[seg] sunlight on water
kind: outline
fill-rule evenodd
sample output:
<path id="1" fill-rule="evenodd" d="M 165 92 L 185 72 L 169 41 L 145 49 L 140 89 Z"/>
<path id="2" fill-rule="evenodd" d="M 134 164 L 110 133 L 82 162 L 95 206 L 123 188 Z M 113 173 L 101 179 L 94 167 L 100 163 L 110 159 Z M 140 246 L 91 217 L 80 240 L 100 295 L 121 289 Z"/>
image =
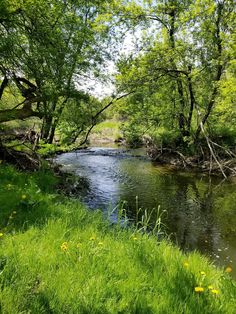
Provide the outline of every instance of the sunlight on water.
<path id="1" fill-rule="evenodd" d="M 172 168 L 158 165 L 148 160 L 142 150 L 128 150 L 113 148 L 93 148 L 85 150 L 60 155 L 55 161 L 63 165 L 64 170 L 72 172 L 87 179 L 89 183 L 89 190 L 83 195 L 82 200 L 91 208 L 100 208 L 105 211 L 109 207 L 114 208 L 119 201 L 127 201 L 127 212 L 130 219 L 136 215 L 136 199 L 138 195 L 138 207 L 151 210 L 160 207 L 168 212 L 163 221 L 167 227 L 167 232 L 175 243 L 185 250 L 198 250 L 209 257 L 216 263 L 225 267 L 231 264 L 236 278 L 236 183 L 235 178 L 222 184 L 220 178 L 210 178 L 204 175 L 187 172 L 176 172 Z"/>

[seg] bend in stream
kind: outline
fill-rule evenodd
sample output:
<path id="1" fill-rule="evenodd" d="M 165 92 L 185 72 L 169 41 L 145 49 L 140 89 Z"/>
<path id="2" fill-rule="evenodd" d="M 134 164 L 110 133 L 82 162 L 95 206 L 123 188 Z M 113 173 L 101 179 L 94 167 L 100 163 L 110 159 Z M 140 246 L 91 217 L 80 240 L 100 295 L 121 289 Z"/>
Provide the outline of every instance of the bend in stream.
<path id="1" fill-rule="evenodd" d="M 127 216 L 132 219 L 136 215 L 137 201 L 138 196 L 138 207 L 151 211 L 154 207 L 154 217 L 158 207 L 167 212 L 162 219 L 167 228 L 167 232 L 178 246 L 184 250 L 191 251 L 196 249 L 216 263 L 225 267 L 229 265 L 233 268 L 233 276 L 236 278 L 236 229 L 236 179 L 229 180 L 222 183 L 220 178 L 214 177 L 210 178 L 206 175 L 188 172 L 175 171 L 168 167 L 158 165 L 150 161 L 145 155 L 143 150 L 132 150 L 112 148 L 94 148 L 67 153 L 58 156 L 55 161 L 63 166 L 63 170 L 71 172 L 87 179 L 89 186 L 82 197 L 82 201 L 90 207 L 95 209 L 99 208 L 105 211 L 108 207 L 113 208 L 121 201 L 127 201 Z"/>

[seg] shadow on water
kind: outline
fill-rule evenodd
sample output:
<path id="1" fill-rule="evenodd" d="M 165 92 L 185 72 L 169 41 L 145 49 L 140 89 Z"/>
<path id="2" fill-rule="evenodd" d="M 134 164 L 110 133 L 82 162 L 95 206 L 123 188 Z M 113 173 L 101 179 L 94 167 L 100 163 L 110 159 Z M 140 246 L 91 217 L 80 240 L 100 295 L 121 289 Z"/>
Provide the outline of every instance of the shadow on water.
<path id="1" fill-rule="evenodd" d="M 100 208 L 106 211 L 108 207 L 115 207 L 119 201 L 125 200 L 128 218 L 133 219 L 137 210 L 137 195 L 138 197 L 138 207 L 151 211 L 159 206 L 162 210 L 166 210 L 167 214 L 163 216 L 163 222 L 167 227 L 167 232 L 175 243 L 185 251 L 197 250 L 211 258 L 215 263 L 224 266 L 231 265 L 234 271 L 236 255 L 236 181 L 230 180 L 222 183 L 220 178 L 210 178 L 205 175 L 187 172 L 177 172 L 165 167 L 153 163 L 145 157 L 142 150 L 127 151 L 123 149 L 91 148 L 93 149 L 63 154 L 59 156 L 55 161 L 63 165 L 64 170 L 73 172 L 87 179 L 89 183 L 89 191 L 82 196 L 83 201 L 91 208 Z"/>

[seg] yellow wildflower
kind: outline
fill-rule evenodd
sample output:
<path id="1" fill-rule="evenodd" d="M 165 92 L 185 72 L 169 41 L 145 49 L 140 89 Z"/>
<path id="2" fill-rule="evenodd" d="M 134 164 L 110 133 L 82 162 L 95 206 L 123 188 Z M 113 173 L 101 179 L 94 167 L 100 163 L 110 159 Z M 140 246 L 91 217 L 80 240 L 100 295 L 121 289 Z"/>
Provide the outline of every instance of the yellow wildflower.
<path id="1" fill-rule="evenodd" d="M 201 271 L 200 274 L 205 276 L 207 274 L 203 271 Z"/>
<path id="2" fill-rule="evenodd" d="M 90 241 L 95 241 L 96 237 L 95 239 L 95 236 L 91 236 L 93 237 L 90 237 Z"/>
<path id="3" fill-rule="evenodd" d="M 208 288 L 209 290 L 213 290 L 213 286 L 211 285 L 209 285 Z"/>
<path id="4" fill-rule="evenodd" d="M 195 292 L 196 292 L 200 293 L 204 291 L 204 288 L 202 287 L 196 287 L 194 288 Z"/>
<path id="5" fill-rule="evenodd" d="M 4 234 L 2 233 L 0 233 L 0 237 L 3 237 Z"/>
<path id="6" fill-rule="evenodd" d="M 69 243 L 66 242 L 62 243 L 61 248 L 61 250 L 66 251 L 68 250 L 68 244 Z"/>
<path id="7" fill-rule="evenodd" d="M 188 262 L 184 262 L 183 266 L 184 264 L 184 267 L 189 267 L 189 263 Z"/>
<path id="8" fill-rule="evenodd" d="M 25 200 L 27 197 L 24 193 L 21 197 L 22 200 Z"/>
<path id="9" fill-rule="evenodd" d="M 232 272 L 232 269 L 229 265 L 225 270 L 225 272 L 229 273 Z"/>
<path id="10" fill-rule="evenodd" d="M 219 294 L 219 290 L 215 289 L 213 289 L 210 291 L 214 294 Z"/>

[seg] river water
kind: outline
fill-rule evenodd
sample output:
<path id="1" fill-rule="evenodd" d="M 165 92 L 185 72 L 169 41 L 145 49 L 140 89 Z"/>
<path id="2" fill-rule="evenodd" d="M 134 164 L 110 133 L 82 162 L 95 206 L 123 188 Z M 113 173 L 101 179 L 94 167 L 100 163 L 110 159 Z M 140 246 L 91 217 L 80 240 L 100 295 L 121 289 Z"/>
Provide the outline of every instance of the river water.
<path id="1" fill-rule="evenodd" d="M 64 170 L 85 178 L 88 182 L 88 186 L 81 196 L 83 202 L 91 208 L 105 210 L 114 208 L 121 201 L 126 201 L 125 206 L 128 218 L 133 219 L 136 215 L 137 208 L 147 209 L 154 217 L 159 207 L 163 212 L 162 221 L 165 225 L 165 231 L 180 248 L 186 251 L 197 250 L 208 257 L 216 264 L 225 267 L 230 265 L 233 269 L 232 276 L 236 279 L 236 178 L 222 182 L 220 178 L 191 172 L 177 171 L 169 167 L 161 166 L 150 161 L 144 154 L 143 150 L 130 150 L 119 148 L 104 148 L 94 147 L 87 150 L 82 150 L 63 154 L 57 157 L 55 161 L 63 166 Z"/>

